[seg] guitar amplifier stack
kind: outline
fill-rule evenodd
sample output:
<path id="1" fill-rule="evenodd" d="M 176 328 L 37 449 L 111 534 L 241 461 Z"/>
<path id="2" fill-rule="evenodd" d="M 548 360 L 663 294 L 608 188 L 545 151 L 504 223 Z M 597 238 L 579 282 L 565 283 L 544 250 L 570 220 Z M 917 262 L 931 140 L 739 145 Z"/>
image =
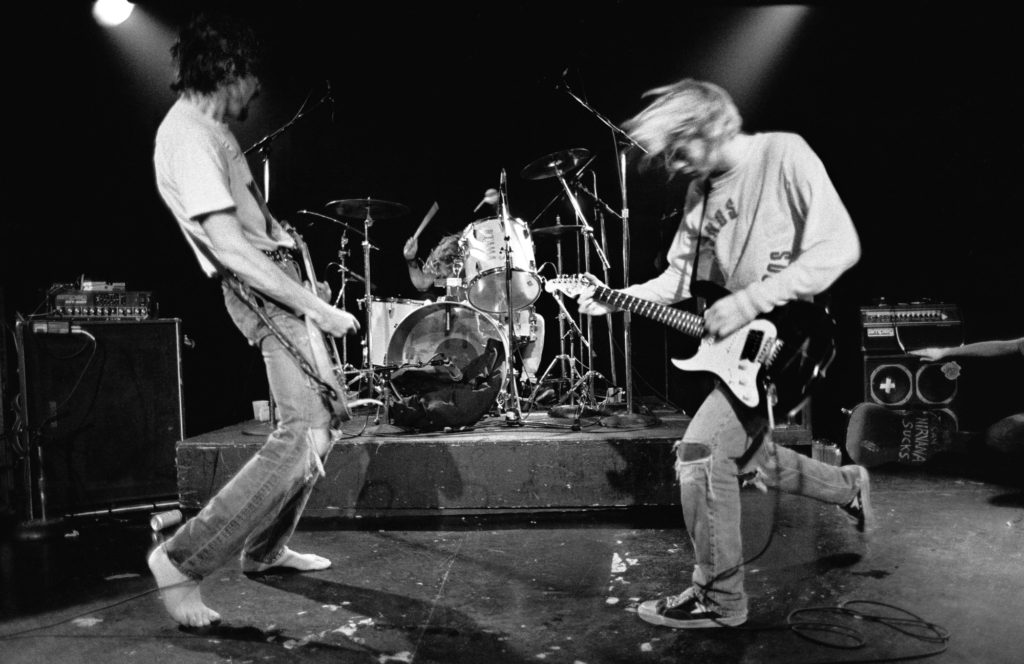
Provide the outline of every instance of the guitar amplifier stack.
<path id="1" fill-rule="evenodd" d="M 922 348 L 960 346 L 963 342 L 963 323 L 959 307 L 954 304 L 932 303 L 889 304 L 883 302 L 861 308 L 860 314 L 863 367 L 864 401 L 895 409 L 917 409 L 934 410 L 954 428 L 959 425 L 959 385 L 960 365 L 953 360 L 930 362 L 909 353 Z"/>

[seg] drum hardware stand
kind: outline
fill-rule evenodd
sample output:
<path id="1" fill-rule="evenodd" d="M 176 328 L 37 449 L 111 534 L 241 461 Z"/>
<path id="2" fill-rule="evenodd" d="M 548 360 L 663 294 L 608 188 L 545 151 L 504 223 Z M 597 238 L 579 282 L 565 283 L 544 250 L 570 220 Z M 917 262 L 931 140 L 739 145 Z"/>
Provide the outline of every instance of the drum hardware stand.
<path id="1" fill-rule="evenodd" d="M 342 232 L 340 242 L 340 248 L 338 252 L 338 262 L 329 263 L 328 268 L 334 266 L 338 268 L 341 275 L 338 293 L 333 304 L 335 308 L 345 309 L 346 303 L 346 285 L 350 277 L 363 282 L 363 277 L 345 266 L 347 258 L 350 254 L 347 234 L 350 230 L 360 236 L 365 237 L 362 232 L 348 225 L 329 216 L 308 210 L 299 210 L 296 214 L 303 214 L 317 217 L 329 221 L 342 227 Z M 342 367 L 346 375 L 356 368 L 348 362 L 348 345 L 346 341 L 342 346 Z M 374 287 L 370 283 L 370 291 Z"/>
<path id="2" fill-rule="evenodd" d="M 597 178 L 595 172 L 593 179 L 593 192 L 581 181 L 576 182 L 579 190 L 585 193 L 595 204 L 595 213 L 597 217 L 601 235 L 601 243 L 607 247 L 606 227 L 604 220 L 604 211 L 606 210 L 615 217 L 621 219 L 620 215 L 597 196 Z M 619 387 L 615 357 L 614 332 L 614 315 L 610 313 L 606 315 L 609 340 L 609 350 L 611 362 L 611 382 L 619 393 L 623 390 Z M 603 271 L 604 280 L 606 284 L 610 282 L 609 271 L 606 266 Z"/>
<path id="3" fill-rule="evenodd" d="M 531 401 L 535 399 L 544 380 L 557 361 L 564 368 L 568 362 L 568 376 L 564 376 L 569 386 L 566 393 L 561 397 L 559 404 L 551 409 L 550 414 L 554 417 L 566 417 L 562 403 L 568 398 L 568 407 L 576 411 L 577 391 L 582 388 L 583 392 L 579 397 L 580 412 L 586 406 L 593 406 L 594 402 L 592 390 L 587 394 L 587 384 L 592 385 L 593 378 L 601 375 L 591 370 L 575 357 L 575 348 L 577 339 L 589 349 L 591 346 L 557 294 L 555 300 L 561 310 L 559 316 L 561 328 L 568 321 L 568 332 L 560 338 L 563 348 L 566 342 L 564 338 L 569 337 L 569 354 L 563 353 L 553 358 L 539 380 L 530 398 Z M 577 364 L 588 370 L 581 374 L 577 370 Z"/>
<path id="4" fill-rule="evenodd" d="M 507 409 L 505 413 L 506 424 L 510 426 L 524 426 L 517 384 L 512 369 L 512 356 L 516 341 L 514 326 L 514 315 L 512 293 L 512 270 L 510 226 L 511 222 L 511 216 L 509 210 L 507 190 L 507 177 L 504 167 L 501 172 L 500 183 L 501 228 L 504 240 L 505 254 L 505 275 L 506 307 L 508 330 L 508 348 L 506 354 L 506 383 L 511 386 L 511 394 L 506 396 L 506 403 L 511 403 L 511 408 Z"/>
<path id="5" fill-rule="evenodd" d="M 626 170 L 626 151 L 633 146 L 647 154 L 646 149 L 635 141 L 631 136 L 601 114 L 588 103 L 575 94 L 564 80 L 556 84 L 556 88 L 562 89 L 572 98 L 612 131 L 617 159 L 617 172 L 621 191 L 622 209 L 620 217 L 623 222 L 623 287 L 629 287 L 630 250 L 629 215 Z M 623 312 L 624 330 L 625 384 L 626 393 L 627 415 L 602 419 L 602 425 L 609 426 L 635 427 L 640 426 L 655 426 L 658 420 L 652 416 L 640 414 L 634 405 L 633 390 L 631 315 L 629 311 Z"/>
<path id="6" fill-rule="evenodd" d="M 577 198 L 572 192 L 565 179 L 563 172 L 558 167 L 557 175 L 582 227 L 580 231 L 583 236 L 584 271 L 590 272 L 590 245 L 593 244 L 603 267 L 606 279 L 610 265 L 600 245 L 594 236 L 593 231 L 582 212 Z M 588 405 L 592 407 L 597 407 L 594 401 L 593 371 L 588 371 L 587 375 L 591 377 L 586 391 L 591 401 Z M 589 339 L 593 337 L 593 318 L 587 315 L 587 334 L 585 338 Z M 593 365 L 593 354 L 591 346 L 587 342 L 587 361 L 586 366 L 590 369 Z"/>
<path id="7" fill-rule="evenodd" d="M 561 313 L 558 315 L 559 325 L 560 357 L 566 358 L 566 319 L 571 320 L 567 313 Z M 562 248 L 562 239 L 556 236 L 556 256 L 558 275 L 564 274 Z M 572 383 L 566 363 L 565 359 L 561 360 L 561 380 L 564 382 L 567 392 Z M 563 292 L 559 291 L 554 294 L 559 306 L 562 311 L 565 311 L 564 302 L 564 297 Z M 560 215 L 556 215 L 556 225 L 561 225 Z"/>

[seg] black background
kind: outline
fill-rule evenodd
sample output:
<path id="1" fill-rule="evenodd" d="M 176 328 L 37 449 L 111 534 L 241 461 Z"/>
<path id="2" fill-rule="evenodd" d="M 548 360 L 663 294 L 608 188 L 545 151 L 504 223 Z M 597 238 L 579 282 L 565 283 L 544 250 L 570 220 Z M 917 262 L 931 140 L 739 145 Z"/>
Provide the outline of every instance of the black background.
<path id="1" fill-rule="evenodd" d="M 7 320 L 38 310 L 46 287 L 80 278 L 126 282 L 130 290 L 154 290 L 162 317 L 179 318 L 196 347 L 185 354 L 187 433 L 193 435 L 251 417 L 250 400 L 266 396 L 262 364 L 227 319 L 216 283 L 204 277 L 155 189 L 152 165 L 152 135 L 172 102 L 168 48 L 178 25 L 203 8 L 238 10 L 262 28 L 272 63 L 248 121 L 233 128 L 246 148 L 322 97 L 329 79 L 337 103 L 313 111 L 273 144 L 270 204 L 276 215 L 297 225 L 313 248 L 316 265 L 336 289 L 340 227 L 293 214 L 303 208 L 323 211 L 330 200 L 369 196 L 403 203 L 413 210 L 405 219 L 378 222 L 371 230 L 373 279 L 378 297 L 415 297 L 400 250 L 434 200 L 441 210 L 421 238 L 421 257 L 441 237 L 474 221 L 473 208 L 506 168 L 512 212 L 530 223 L 560 189 L 554 180 L 528 181 L 518 177 L 522 167 L 551 152 L 581 146 L 594 152 L 598 194 L 615 210 L 620 203 L 610 131 L 554 83 L 560 78 L 616 123 L 641 110 L 643 91 L 688 76 L 712 80 L 731 90 L 749 131 L 791 131 L 801 134 L 821 156 L 861 235 L 864 257 L 832 289 L 833 312 L 841 326 L 841 354 L 822 400 L 823 434 L 839 435 L 838 407 L 861 401 L 857 307 L 873 300 L 958 302 L 964 313 L 967 341 L 1022 336 L 1021 113 L 1021 66 L 1013 10 L 977 5 L 862 3 L 806 7 L 792 35 L 780 37 L 778 26 L 793 15 L 791 7 L 691 4 L 666 11 L 666 3 L 600 2 L 439 4 L 278 2 L 230 3 L 147 1 L 118 29 L 101 28 L 92 18 L 89 3 L 40 3 L 5 29 L 25 33 L 8 59 L 6 205 L 0 271 Z M 686 183 L 630 172 L 632 283 L 654 276 L 673 229 L 660 221 Z M 963 361 L 969 413 L 961 424 L 973 429 L 1021 404 L 1021 357 L 989 362 Z M 655 389 L 664 385 L 665 360 L 659 328 L 635 322 L 635 368 Z M 622 284 L 621 223 L 606 217 L 613 286 Z M 545 294 L 536 306 L 549 320 L 547 361 L 557 345 L 554 305 Z M 572 223 L 571 209 L 562 200 L 534 224 Z M 608 376 L 606 333 L 597 325 L 597 369 Z M 354 236 L 347 265 L 362 274 L 362 249 Z M 552 242 L 537 240 L 537 262 L 554 260 Z M 355 312 L 363 286 L 352 283 L 346 307 Z M 778 37 L 786 45 L 772 58 L 762 49 Z M 262 183 L 260 162 L 252 160 L 253 171 Z M 639 394 L 652 391 L 638 379 Z"/>

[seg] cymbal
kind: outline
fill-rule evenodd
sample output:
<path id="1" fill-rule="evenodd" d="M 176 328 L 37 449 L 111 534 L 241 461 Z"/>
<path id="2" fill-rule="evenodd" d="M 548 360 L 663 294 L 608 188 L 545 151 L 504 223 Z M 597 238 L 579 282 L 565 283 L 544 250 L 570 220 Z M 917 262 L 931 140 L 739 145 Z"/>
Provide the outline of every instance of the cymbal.
<path id="1" fill-rule="evenodd" d="M 575 233 L 584 228 L 582 225 L 556 225 L 554 226 L 544 227 L 531 230 L 532 235 L 543 238 L 548 237 L 560 237 L 571 233 Z"/>
<path id="2" fill-rule="evenodd" d="M 393 219 L 407 215 L 410 211 L 408 207 L 398 203 L 368 198 L 363 199 L 346 199 L 329 202 L 326 206 L 336 214 L 340 216 L 359 219 L 364 219 L 369 216 L 377 220 Z"/>
<path id="3" fill-rule="evenodd" d="M 583 148 L 577 148 L 554 153 L 541 158 L 531 163 L 521 171 L 521 176 L 526 179 L 534 180 L 550 178 L 560 175 L 566 175 L 582 163 L 590 156 L 590 152 Z"/>

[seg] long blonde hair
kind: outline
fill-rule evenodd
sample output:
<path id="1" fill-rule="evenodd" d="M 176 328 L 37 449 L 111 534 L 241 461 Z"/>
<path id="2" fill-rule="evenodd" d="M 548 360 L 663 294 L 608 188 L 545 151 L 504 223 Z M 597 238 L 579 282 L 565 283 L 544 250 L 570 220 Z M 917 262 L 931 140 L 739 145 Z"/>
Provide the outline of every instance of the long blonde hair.
<path id="1" fill-rule="evenodd" d="M 631 137 L 648 150 L 641 163 L 645 166 L 657 158 L 661 159 L 667 170 L 672 171 L 670 167 L 675 152 L 682 143 L 697 138 L 721 145 L 738 134 L 742 126 L 742 118 L 728 93 L 722 88 L 714 84 L 687 78 L 672 84 L 647 91 L 643 96 L 657 95 L 655 99 L 641 112 L 621 125 Z"/>
<path id="2" fill-rule="evenodd" d="M 461 253 L 460 241 L 462 236 L 457 233 L 443 237 L 432 250 L 424 262 L 424 270 L 429 271 L 441 277 L 456 277 L 454 263 Z"/>

